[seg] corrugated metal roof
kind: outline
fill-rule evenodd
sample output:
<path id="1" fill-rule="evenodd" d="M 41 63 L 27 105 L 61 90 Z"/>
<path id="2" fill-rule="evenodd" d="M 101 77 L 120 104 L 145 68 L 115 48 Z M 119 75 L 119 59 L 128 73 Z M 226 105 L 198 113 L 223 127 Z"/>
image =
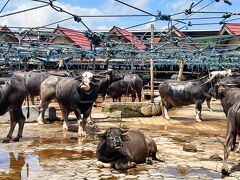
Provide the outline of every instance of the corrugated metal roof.
<path id="1" fill-rule="evenodd" d="M 65 35 L 66 35 L 66 39 L 70 41 L 71 43 L 75 43 L 77 47 L 83 48 L 86 49 L 90 49 L 91 47 L 91 40 L 86 37 L 82 32 L 66 28 L 60 27 L 58 27 L 55 31 L 55 32 L 59 32 Z"/>
<path id="2" fill-rule="evenodd" d="M 225 25 L 229 31 L 233 34 L 240 35 L 240 24 L 225 24 Z"/>
<path id="3" fill-rule="evenodd" d="M 146 47 L 139 39 L 139 38 L 133 35 L 134 34 L 124 29 L 122 29 L 118 27 L 115 26 L 108 32 L 113 33 L 120 34 L 124 35 L 124 36 L 128 41 L 133 43 L 136 48 L 142 50 L 140 49 L 145 49 Z"/>

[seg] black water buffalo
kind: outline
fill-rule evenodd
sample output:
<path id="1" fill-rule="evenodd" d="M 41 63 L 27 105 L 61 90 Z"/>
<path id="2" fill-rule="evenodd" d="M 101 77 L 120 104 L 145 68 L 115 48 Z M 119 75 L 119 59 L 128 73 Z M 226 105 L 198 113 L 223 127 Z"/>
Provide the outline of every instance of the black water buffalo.
<path id="1" fill-rule="evenodd" d="M 231 150 L 232 152 L 235 148 L 236 143 L 236 139 L 237 135 L 240 136 L 240 101 L 238 101 L 229 109 L 227 117 L 228 118 L 227 127 L 227 134 L 226 139 L 224 145 L 224 162 L 222 168 L 222 173 L 228 175 L 229 173 L 229 172 L 227 164 L 228 157 L 230 153 Z"/>
<path id="2" fill-rule="evenodd" d="M 12 77 L 7 81 L 5 81 L 5 83 L 1 85 L 0 86 L 0 115 L 4 115 L 7 111 L 9 111 L 10 117 L 11 127 L 10 125 L 10 130 L 7 136 L 3 142 L 8 143 L 12 138 L 12 134 L 17 123 L 18 123 L 19 127 L 17 137 L 12 141 L 19 141 L 20 138 L 22 138 L 23 129 L 25 121 L 25 118 L 22 112 L 22 104 L 27 94 L 27 90 L 26 90 L 25 86 L 18 82 L 18 80 Z"/>
<path id="3" fill-rule="evenodd" d="M 132 102 L 134 102 L 136 98 L 136 91 L 130 86 L 128 82 L 123 81 L 125 80 L 120 80 L 115 82 L 114 82 L 108 87 L 107 91 L 107 95 L 111 97 L 112 97 L 114 103 L 115 102 L 116 102 L 118 98 L 119 102 L 121 102 L 121 98 L 123 94 L 124 95 L 129 96 L 127 95 L 131 94 L 132 100 Z"/>
<path id="4" fill-rule="evenodd" d="M 81 77 L 81 80 L 70 78 L 64 78 L 58 82 L 57 86 L 56 87 L 56 98 L 58 101 L 61 108 L 62 113 L 64 121 L 63 128 L 64 130 L 68 130 L 68 116 L 70 112 L 74 111 L 74 112 L 76 116 L 79 121 L 81 120 L 81 114 L 83 114 L 83 118 L 81 124 L 79 122 L 79 127 L 78 132 L 79 136 L 83 136 L 86 135 L 86 126 L 87 118 L 90 116 L 93 104 L 96 100 L 98 96 L 98 91 L 99 85 L 96 78 L 97 76 L 89 72 L 84 72 Z"/>
<path id="5" fill-rule="evenodd" d="M 139 100 L 139 102 L 141 102 L 141 98 L 142 94 L 141 95 L 143 88 L 143 82 L 141 78 L 136 74 L 126 74 L 123 79 L 123 81 L 127 82 L 130 88 L 135 91 Z M 135 97 L 133 100 L 134 103 L 135 99 Z"/>
<path id="6" fill-rule="evenodd" d="M 120 170 L 131 168 L 136 166 L 136 164 L 143 163 L 150 157 L 156 160 L 164 161 L 161 155 L 157 152 L 157 148 L 156 144 L 153 139 L 145 135 L 138 130 L 131 129 L 127 131 L 124 131 L 119 128 L 110 128 L 103 133 L 105 134 L 99 135 L 100 141 L 97 147 L 96 154 L 98 160 L 100 160 L 95 164 L 100 168 L 106 167 L 113 168 Z"/>
<path id="7" fill-rule="evenodd" d="M 218 82 L 218 83 L 216 87 L 217 95 L 217 96 L 221 101 L 221 105 L 222 103 L 223 111 L 227 117 L 228 111 L 234 103 L 235 104 L 239 99 L 240 101 L 240 95 L 238 92 L 240 89 L 236 87 L 240 87 L 240 80 L 239 78 L 231 77 L 226 77 L 222 79 Z"/>
<path id="8" fill-rule="evenodd" d="M 36 72 L 32 71 L 28 72 L 20 72 L 18 71 L 13 73 L 13 77 L 14 77 L 19 80 L 22 84 L 26 86 L 29 96 L 30 94 L 32 104 L 34 104 L 34 96 L 38 96 L 40 93 L 40 87 L 41 83 L 50 75 L 46 72 Z"/>
<path id="9" fill-rule="evenodd" d="M 102 95 L 103 101 L 104 101 L 106 96 L 108 87 L 112 84 L 110 83 L 112 83 L 119 80 L 123 79 L 123 75 L 124 76 L 121 72 L 114 70 L 109 70 L 106 72 L 101 72 L 98 74 L 102 75 L 100 74 L 105 75 L 107 75 L 107 78 L 103 80 L 101 84 L 100 85 L 98 93 Z"/>
<path id="10" fill-rule="evenodd" d="M 201 118 L 202 104 L 206 99 L 208 96 L 207 92 L 208 92 L 211 87 L 215 84 L 216 79 L 215 78 L 211 80 L 201 79 L 202 80 L 187 81 L 183 81 L 167 80 L 160 84 L 159 87 L 159 91 L 161 98 L 161 103 L 162 107 L 163 117 L 164 118 L 169 120 L 170 118 L 167 111 L 167 108 L 173 106 L 175 107 L 193 104 L 197 105 L 196 106 L 196 120 L 201 122 Z"/>
<path id="11" fill-rule="evenodd" d="M 227 125 L 227 131 L 226 138 L 224 144 L 224 161 L 222 169 L 222 173 L 224 174 L 228 174 L 229 170 L 228 172 L 227 160 L 231 150 L 232 152 L 235 148 L 236 140 L 238 134 L 239 137 L 240 133 L 240 120 L 239 116 L 240 110 L 239 112 L 240 102 L 240 88 L 232 88 L 228 87 L 237 84 L 229 84 L 226 82 L 234 82 L 228 79 L 223 79 L 219 82 L 218 87 L 218 97 L 220 98 L 223 109 L 224 112 L 227 117 L 228 120 Z M 238 151 L 240 147 L 240 146 L 238 146 Z"/>

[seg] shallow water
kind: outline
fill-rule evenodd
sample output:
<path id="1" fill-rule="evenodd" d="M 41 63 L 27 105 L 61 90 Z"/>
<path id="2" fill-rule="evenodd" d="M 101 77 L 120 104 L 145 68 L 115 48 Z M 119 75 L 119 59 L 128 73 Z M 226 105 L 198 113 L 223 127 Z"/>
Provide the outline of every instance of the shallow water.
<path id="1" fill-rule="evenodd" d="M 6 179 L 19 179 L 32 178 L 42 171 L 44 169 L 43 168 L 39 162 L 39 155 L 35 154 L 29 154 L 14 152 L 8 152 L 1 149 L 0 150 L 0 169 L 1 175 L 0 177 Z"/>
<path id="2" fill-rule="evenodd" d="M 13 151 L 15 152 L 8 152 L 0 148 L 0 178 L 19 179 L 24 179 L 33 177 L 42 171 L 45 167 L 40 163 L 51 159 L 58 160 L 58 159 L 65 160 L 72 160 L 70 161 L 79 160 L 77 161 L 88 159 L 93 159 L 95 156 L 95 152 L 91 150 L 85 149 L 87 150 L 81 149 L 75 150 L 67 149 L 69 145 L 74 144 L 79 144 L 83 145 L 89 143 L 94 143 L 95 139 L 92 137 L 85 138 L 79 140 L 79 138 L 70 137 L 70 138 L 61 139 L 57 138 L 40 138 L 33 141 L 28 147 L 32 149 L 29 153 Z"/>
<path id="3" fill-rule="evenodd" d="M 177 167 L 167 167 L 167 172 L 172 175 L 175 177 L 173 178 L 183 178 L 183 177 L 187 178 L 189 176 L 196 174 L 206 175 L 207 177 L 215 179 L 220 178 L 221 178 L 221 173 L 210 171 L 206 169 L 202 168 L 195 168 L 179 166 Z"/>

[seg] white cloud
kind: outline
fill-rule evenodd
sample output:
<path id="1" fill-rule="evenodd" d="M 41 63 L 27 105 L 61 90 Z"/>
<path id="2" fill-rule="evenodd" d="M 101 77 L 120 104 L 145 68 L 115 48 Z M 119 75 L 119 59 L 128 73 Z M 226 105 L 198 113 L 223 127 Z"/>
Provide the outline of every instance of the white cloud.
<path id="1" fill-rule="evenodd" d="M 36 27 L 45 25 L 70 17 L 70 15 L 56 11 L 49 6 L 43 8 L 30 11 L 10 16 L 1 18 L 0 25 L 15 26 Z M 54 2 L 55 5 L 59 6 L 63 9 L 73 14 L 82 15 L 92 15 L 115 14 L 129 14 L 135 13 L 139 14 L 142 13 L 138 11 L 116 2 L 112 0 L 106 0 L 102 6 L 98 7 L 86 8 L 78 6 L 74 6 L 68 3 Z M 120 20 L 117 18 L 82 18 L 83 22 L 89 27 L 93 29 L 102 28 L 110 28 Z M 43 5 L 42 3 L 38 3 L 30 0 L 12 0 L 7 6 L 4 10 L 3 14 L 7 14 L 12 12 L 26 9 L 37 6 Z M 149 0 L 141 0 L 137 1 L 133 0 L 123 1 L 139 8 L 146 9 L 149 3 Z M 59 24 L 63 26 L 76 29 L 87 29 L 83 25 L 72 20 L 70 20 Z M 51 26 L 56 28 L 56 25 Z M 1 1 L 0 6 L 3 5 Z"/>

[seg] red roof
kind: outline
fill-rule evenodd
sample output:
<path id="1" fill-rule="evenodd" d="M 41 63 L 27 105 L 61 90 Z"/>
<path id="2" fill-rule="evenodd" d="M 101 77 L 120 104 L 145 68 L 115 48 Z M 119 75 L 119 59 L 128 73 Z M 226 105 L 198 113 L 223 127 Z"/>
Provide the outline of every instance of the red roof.
<path id="1" fill-rule="evenodd" d="M 154 44 L 155 43 L 159 43 L 161 40 L 161 38 L 156 37 L 154 38 L 153 39 Z"/>
<path id="2" fill-rule="evenodd" d="M 174 26 L 172 28 L 172 32 L 176 34 L 179 38 L 186 38 L 187 37 L 184 33 L 179 30 Z"/>
<path id="3" fill-rule="evenodd" d="M 240 24 L 225 24 L 224 26 L 226 27 L 229 33 L 229 34 L 233 34 L 240 35 Z"/>
<path id="4" fill-rule="evenodd" d="M 18 42 L 19 41 L 15 34 L 5 25 L 6 26 L 0 26 L 0 32 L 1 32 L 5 34 L 11 38 L 13 42 Z"/>
<path id="5" fill-rule="evenodd" d="M 86 49 L 90 49 L 91 47 L 91 40 L 86 37 L 82 32 L 74 30 L 61 27 L 59 27 L 53 31 L 55 32 L 53 33 L 60 33 L 66 35 L 66 37 L 65 37 L 69 42 L 73 43 L 78 47 Z"/>
<path id="6" fill-rule="evenodd" d="M 142 50 L 140 49 L 145 49 L 146 47 L 139 39 L 139 38 L 133 35 L 134 34 L 124 29 L 122 29 L 118 27 L 115 26 L 108 32 L 113 33 L 125 35 L 123 36 L 125 37 L 127 41 L 132 42 L 136 48 Z"/>

